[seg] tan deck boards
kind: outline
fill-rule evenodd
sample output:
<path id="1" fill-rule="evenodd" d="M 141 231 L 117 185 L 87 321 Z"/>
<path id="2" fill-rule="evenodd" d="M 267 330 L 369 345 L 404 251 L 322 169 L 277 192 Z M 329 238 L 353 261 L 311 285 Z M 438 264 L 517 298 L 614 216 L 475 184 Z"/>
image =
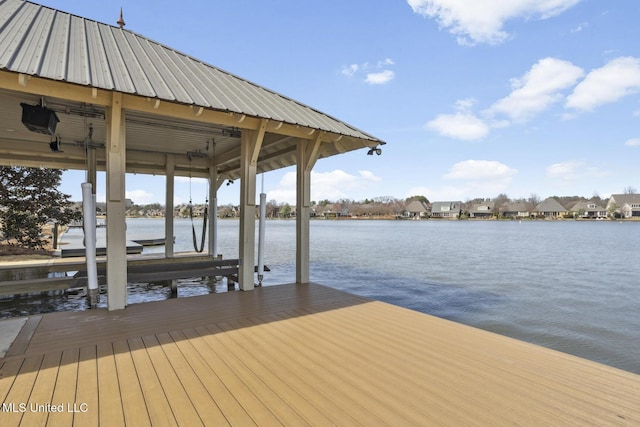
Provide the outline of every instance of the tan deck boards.
<path id="1" fill-rule="evenodd" d="M 135 425 L 214 425 L 393 425 L 640 425 L 640 376 L 476 329 L 379 302 L 373 302 L 318 285 L 285 285 L 246 292 L 235 292 L 136 305 L 119 312 L 95 311 L 43 315 L 29 340 L 0 361 L 0 425 Z M 30 404 L 63 404 L 63 412 L 31 411 Z M 19 403 L 28 404 L 25 412 L 20 411 Z"/>

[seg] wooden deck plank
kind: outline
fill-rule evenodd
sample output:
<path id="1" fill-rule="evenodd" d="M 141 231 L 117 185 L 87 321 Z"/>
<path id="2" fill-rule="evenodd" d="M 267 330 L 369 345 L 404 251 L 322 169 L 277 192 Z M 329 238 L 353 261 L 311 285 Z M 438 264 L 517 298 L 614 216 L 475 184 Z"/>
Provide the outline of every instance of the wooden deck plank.
<path id="1" fill-rule="evenodd" d="M 3 403 L 10 405 L 10 408 L 5 408 L 2 413 L 2 423 L 3 427 L 19 426 L 23 416 L 29 409 L 29 398 L 32 392 L 37 377 L 38 371 L 45 356 L 41 355 L 26 358 L 21 365 L 19 370 Z M 25 405 L 24 408 L 19 405 Z"/>
<path id="2" fill-rule="evenodd" d="M 137 372 L 150 421 L 152 426 L 178 426 L 162 386 L 141 338 L 131 338 L 129 341 L 129 346 L 134 364 Z"/>
<path id="3" fill-rule="evenodd" d="M 10 403 L 86 403 L 87 413 L 48 413 L 47 425 L 214 425 L 507 425 L 640 425 L 640 376 L 547 349 L 380 302 L 370 301 L 318 285 L 290 285 L 143 304 L 115 312 L 101 310 L 43 315 L 31 338 L 0 361 L 1 427 L 42 423 L 42 415 L 8 411 Z"/>
<path id="4" fill-rule="evenodd" d="M 286 399 L 294 399 L 291 404 L 298 408 L 311 425 L 320 425 L 328 423 L 340 425 L 383 425 L 380 418 L 353 400 L 352 390 L 336 387 L 336 383 L 332 383 L 324 373 L 320 373 L 315 369 L 309 369 L 309 361 L 296 352 L 293 345 L 278 345 L 266 329 L 266 325 L 250 320 L 239 322 L 246 327 L 237 334 L 228 334 L 244 352 L 252 352 L 256 354 L 263 368 L 256 367 L 256 372 L 265 375 L 271 374 L 264 379 L 276 385 L 281 381 L 280 389 Z M 281 362 L 287 360 L 286 364 Z"/>
<path id="5" fill-rule="evenodd" d="M 174 369 L 177 378 L 184 388 L 186 395 L 190 400 L 202 423 L 207 426 L 211 425 L 220 426 L 228 423 L 216 404 L 215 400 L 209 393 L 198 376 L 194 371 L 188 360 L 184 356 L 171 336 L 167 333 L 163 333 L 156 336 L 166 356 L 168 364 Z"/>
<path id="6" fill-rule="evenodd" d="M 389 342 L 393 343 L 395 330 L 400 326 L 406 331 L 413 330 L 413 339 L 400 342 L 396 338 L 396 343 L 417 352 L 422 350 L 429 363 L 448 357 L 448 363 L 457 364 L 458 372 L 473 372 L 476 378 L 485 377 L 500 386 L 495 390 L 491 390 L 491 396 L 498 397 L 503 393 L 503 402 L 519 390 L 518 384 L 526 383 L 534 386 L 526 390 L 528 398 L 522 404 L 521 410 L 527 413 L 538 403 L 540 414 L 560 412 L 577 420 L 589 413 L 585 423 L 593 422 L 593 415 L 604 405 L 608 410 L 599 413 L 605 418 L 618 417 L 612 411 L 622 413 L 634 409 L 625 397 L 631 395 L 640 396 L 636 382 L 637 376 L 633 374 L 544 348 L 473 328 L 459 329 L 459 325 L 442 319 L 432 318 L 432 322 L 440 326 L 435 333 L 429 333 L 417 328 L 409 319 L 415 315 L 407 312 L 405 316 L 384 316 L 384 321 L 375 325 L 374 334 L 383 334 Z M 431 342 L 435 344 L 432 350 L 415 347 L 420 342 Z M 380 312 L 389 313 L 400 308 L 378 307 Z M 549 396 L 563 396 L 563 399 L 550 399 Z M 374 327 L 369 322 L 362 327 Z M 495 347 L 502 348 L 500 352 L 493 351 Z M 585 375 L 577 375 L 585 368 Z M 404 318 L 402 324 L 393 324 Z M 477 351 L 485 347 L 488 351 Z M 453 334 L 446 334 L 448 328 Z M 596 368 L 595 375 L 591 368 Z M 365 318 L 370 319 L 368 312 Z"/>
<path id="7" fill-rule="evenodd" d="M 586 394 L 580 381 L 566 384 L 556 376 L 545 377 L 539 373 L 558 362 L 555 356 L 544 363 L 545 356 L 553 353 L 546 349 L 470 328 L 447 335 L 439 328 L 437 336 L 448 342 L 434 342 L 434 337 L 419 337 L 425 333 L 407 321 L 402 325 L 405 331 L 413 329 L 417 336 L 412 339 L 394 342 L 394 332 L 397 328 L 389 326 L 390 319 L 386 315 L 383 322 L 373 323 L 367 312 L 367 324 L 357 322 L 364 328 L 370 328 L 374 334 L 381 335 L 391 348 L 402 348 L 418 357 L 413 363 L 420 363 L 425 368 L 438 367 L 435 378 L 459 382 L 458 395 L 463 396 L 463 390 L 476 390 L 475 396 L 483 398 L 475 405 L 468 406 L 503 408 L 511 414 L 526 416 L 530 421 L 551 416 L 564 418 L 567 422 L 598 425 L 605 420 L 616 420 L 619 414 L 633 410 L 627 405 L 619 405 L 609 400 L 608 392 L 596 389 Z M 581 364 L 587 361 L 569 356 L 565 365 L 557 371 L 573 371 L 575 362 Z M 512 360 L 504 359 L 505 351 L 498 352 L 502 357 L 496 356 L 494 341 L 498 341 L 500 346 L 517 349 L 516 353 L 505 352 Z M 517 360 L 518 364 L 528 359 L 544 361 L 531 368 L 513 365 L 513 361 Z M 432 349 L 417 346 L 419 342 L 427 342 L 435 344 Z M 471 395 L 462 401 L 457 401 L 455 405 L 462 407 L 463 403 L 471 401 Z M 356 339 L 364 333 L 359 329 L 351 338 Z M 608 409 L 607 413 L 599 411 L 599 406 L 604 404 Z M 486 335 L 476 342 L 475 338 L 479 332 Z M 628 402 L 624 395 L 618 394 L 619 401 Z M 345 323 L 348 319 L 339 319 L 339 312 L 335 318 Z M 520 386 L 524 383 L 531 386 L 525 389 Z M 448 322 L 440 319 L 433 319 L 444 324 Z M 388 334 L 384 334 L 384 328 L 389 328 Z M 600 383 L 606 388 L 612 384 Z M 640 395 L 636 385 L 635 396 Z M 486 347 L 489 351 L 477 351 Z M 470 340 L 467 346 L 461 344 Z M 465 332 L 472 336 L 467 338 Z"/>
<path id="8" fill-rule="evenodd" d="M 222 380 L 218 375 L 215 368 L 218 362 L 214 355 L 210 354 L 202 338 L 193 330 L 172 331 L 170 334 L 196 374 L 201 380 L 208 392 L 213 398 L 216 404 L 224 416 L 226 421 L 229 425 L 246 426 L 255 425 L 253 420 L 233 395 Z"/>
<path id="9" fill-rule="evenodd" d="M 242 347 L 228 334 L 218 334 L 218 341 L 228 351 L 237 356 L 226 360 L 230 368 L 236 371 L 246 385 L 255 393 L 257 398 L 269 408 L 282 424 L 288 426 L 293 425 L 297 426 L 314 425 L 311 421 L 315 418 L 310 416 L 305 407 L 308 403 L 297 394 L 293 389 L 289 387 L 276 375 L 269 373 L 268 368 L 260 362 L 265 359 L 262 353 L 250 345 Z M 216 334 L 222 331 L 216 327 L 209 325 L 208 330 Z M 316 420 L 321 414 L 316 411 L 315 415 Z"/>
<path id="10" fill-rule="evenodd" d="M 397 411 L 393 402 L 401 402 L 406 398 L 400 395 L 391 396 L 387 391 L 379 392 L 380 388 L 385 389 L 385 385 L 377 386 L 381 372 L 372 369 L 357 358 L 358 354 L 350 351 L 343 351 L 337 347 L 327 345 L 326 335 L 336 335 L 340 325 L 324 331 L 320 330 L 313 334 L 305 334 L 298 324 L 306 319 L 302 315 L 283 322 L 277 321 L 275 315 L 260 325 L 261 332 L 274 348 L 287 349 L 287 358 L 303 361 L 302 375 L 307 375 L 320 367 L 312 388 L 306 390 L 307 398 L 312 399 L 317 392 L 313 393 L 315 388 L 326 382 L 329 388 L 342 391 L 347 397 L 336 399 L 333 403 L 339 405 L 344 401 L 347 408 L 364 408 L 375 416 L 378 420 L 391 425 L 417 425 L 429 418 L 402 403 L 403 411 Z M 367 371 L 360 375 L 361 370 Z M 350 347 L 353 343 L 347 343 Z"/>
<path id="11" fill-rule="evenodd" d="M 115 426 L 124 424 L 123 402 L 118 381 L 118 376 L 112 343 L 102 343 L 97 345 L 97 372 L 98 386 L 99 408 L 99 415 L 100 425 L 105 426 L 111 425 Z"/>
<path id="12" fill-rule="evenodd" d="M 46 314 L 47 321 L 40 324 L 24 354 L 38 354 L 49 351 L 80 347 L 86 344 L 96 344 L 96 338 L 100 338 L 103 342 L 111 342 L 122 338 L 122 331 L 126 329 L 128 336 L 142 336 L 224 321 L 264 314 L 299 305 L 313 303 L 314 307 L 328 304 L 335 306 L 342 306 L 366 301 L 361 298 L 342 293 L 343 298 L 336 298 L 335 294 L 321 286 L 314 288 L 297 288 L 293 285 L 295 292 L 288 286 L 265 288 L 259 288 L 250 293 L 234 292 L 207 295 L 194 298 L 182 298 L 131 305 L 126 308 L 126 312 L 101 310 L 80 312 L 63 312 Z M 159 316 L 158 312 L 171 312 L 172 316 Z M 263 296 L 265 289 L 269 295 L 267 299 Z"/>
<path id="13" fill-rule="evenodd" d="M 73 425 L 79 427 L 99 426 L 99 404 L 98 395 L 99 391 L 98 382 L 98 375 L 96 355 L 96 345 L 80 347 L 77 375 L 77 383 L 76 394 L 74 402 L 86 404 L 88 410 L 85 412 L 74 413 Z"/>
<path id="14" fill-rule="evenodd" d="M 188 396 L 177 375 L 174 368 L 167 358 L 155 335 L 151 335 L 142 338 L 151 362 L 156 372 L 178 425 L 193 426 L 203 425 L 202 421 Z"/>
<path id="15" fill-rule="evenodd" d="M 126 425 L 143 427 L 151 425 L 149 416 L 140 384 L 140 380 L 136 371 L 127 341 L 123 340 L 113 342 L 114 355 L 120 391 L 120 395 L 123 405 L 124 420 Z"/>
<path id="16" fill-rule="evenodd" d="M 58 403 L 69 403 L 81 405 L 85 401 L 76 402 L 77 390 L 77 378 L 80 353 L 79 349 L 73 349 L 62 352 L 61 360 L 52 401 Z M 74 412 L 66 412 L 50 414 L 47 421 L 48 426 L 57 427 L 55 426 L 64 427 L 73 425 Z M 86 408 L 94 410 L 97 408 Z"/>
<path id="17" fill-rule="evenodd" d="M 14 382 L 23 362 L 23 359 L 10 359 L 0 363 L 0 402 L 8 402 L 6 398 L 13 385 Z"/>
<path id="18" fill-rule="evenodd" d="M 455 388 L 460 376 L 465 374 L 464 368 L 458 372 L 456 377 L 441 379 L 442 373 L 446 371 L 447 365 L 440 366 L 429 363 L 423 363 L 423 347 L 410 352 L 405 346 L 377 333 L 380 325 L 368 319 L 369 324 L 356 323 L 353 318 L 339 319 L 340 313 L 333 313 L 331 318 L 323 320 L 321 315 L 313 317 L 313 323 L 305 324 L 306 317 L 301 320 L 304 331 L 296 331 L 296 335 L 313 334 L 315 330 L 330 330 L 336 328 L 340 330 L 340 334 L 330 334 L 324 337 L 331 348 L 335 347 L 347 352 L 360 359 L 362 364 L 379 373 L 372 386 L 395 390 L 394 395 L 401 396 L 405 405 L 417 411 L 429 407 L 429 414 L 421 414 L 426 417 L 433 416 L 440 417 L 445 416 L 462 424 L 472 422 L 479 414 L 473 410 L 476 406 L 472 404 L 461 406 L 439 392 L 444 389 Z M 469 383 L 455 390 L 468 402 L 479 401 L 475 393 L 468 393 Z M 341 360 L 334 353 L 325 355 L 329 362 Z M 496 409 L 500 408 L 500 399 L 496 397 Z M 405 366 L 413 366 L 417 369 L 406 370 Z M 474 378 L 470 378 L 474 383 L 479 381 Z"/>
<path id="19" fill-rule="evenodd" d="M 467 408 L 481 408 L 488 403 L 501 412 L 507 411 L 517 417 L 517 408 L 501 403 L 511 401 L 503 398 L 513 391 L 509 389 L 511 382 L 506 381 L 488 396 L 492 401 L 483 401 L 483 385 L 489 384 L 494 381 L 493 373 L 487 373 L 485 369 L 479 369 L 472 375 L 467 375 L 469 371 L 468 365 L 474 361 L 469 361 L 461 366 L 452 366 L 449 360 L 440 360 L 431 356 L 423 358 L 425 352 L 423 348 L 410 351 L 404 345 L 402 353 L 394 350 L 398 348 L 390 337 L 381 336 L 378 332 L 381 324 L 373 322 L 362 326 L 351 333 L 345 332 L 355 348 L 365 344 L 373 354 L 377 353 L 387 355 L 396 360 L 396 364 L 389 364 L 388 360 L 376 358 L 368 358 L 366 353 L 362 353 L 363 363 L 371 365 L 379 369 L 383 366 L 388 366 L 388 373 L 391 377 L 401 379 L 400 384 L 409 385 L 416 390 L 434 398 L 440 397 L 439 402 L 433 402 L 430 406 L 432 411 L 437 408 L 448 417 L 452 416 L 452 412 L 459 416 L 464 415 Z M 427 374 L 426 378 L 421 375 L 409 377 L 403 376 L 403 371 L 396 368 L 406 364 L 411 364 L 421 368 L 417 370 L 419 374 Z M 451 389 L 467 403 L 475 402 L 462 407 L 458 401 L 450 402 L 450 397 L 438 392 L 445 389 Z M 418 405 L 424 403 L 422 398 L 413 403 L 412 396 L 419 396 L 415 393 L 407 396 L 405 400 L 407 405 Z M 381 339 L 376 343 L 364 328 L 371 328 Z M 467 423 L 474 418 L 475 414 L 469 412 L 465 414 Z M 397 386 L 392 382 L 386 385 L 392 387 Z M 532 416 L 536 417 L 538 413 L 533 411 Z M 315 328 L 328 326 L 313 325 Z M 432 377 L 436 381 L 426 381 Z M 424 389 L 427 384 L 431 389 Z M 359 339 L 364 341 L 358 344 Z M 319 320 L 320 315 L 314 320 Z M 390 379 L 386 378 L 385 383 Z"/>
<path id="20" fill-rule="evenodd" d="M 230 358 L 237 357 L 240 355 L 235 355 L 227 351 L 217 340 L 216 335 L 212 334 L 203 327 L 198 327 L 193 331 L 198 335 L 192 335 L 190 331 L 187 331 L 187 337 L 196 338 L 200 337 L 200 339 L 193 341 L 195 346 L 202 355 L 208 355 L 215 364 L 212 367 L 226 386 L 229 391 L 242 407 L 244 412 L 250 416 L 254 425 L 281 425 L 274 415 L 243 381 L 239 373 L 230 368 L 227 361 Z"/>
<path id="21" fill-rule="evenodd" d="M 37 372 L 37 377 L 29 398 L 30 405 L 36 405 L 35 407 L 31 407 L 24 413 L 20 426 L 29 426 L 40 427 L 46 424 L 49 415 L 54 415 L 58 412 L 49 412 L 51 410 L 45 405 L 55 405 L 55 411 L 60 408 L 59 403 L 52 400 L 60 362 L 62 356 L 61 352 L 53 352 L 45 355 L 41 365 Z M 63 402 L 60 413 L 67 410 L 67 406 Z"/>

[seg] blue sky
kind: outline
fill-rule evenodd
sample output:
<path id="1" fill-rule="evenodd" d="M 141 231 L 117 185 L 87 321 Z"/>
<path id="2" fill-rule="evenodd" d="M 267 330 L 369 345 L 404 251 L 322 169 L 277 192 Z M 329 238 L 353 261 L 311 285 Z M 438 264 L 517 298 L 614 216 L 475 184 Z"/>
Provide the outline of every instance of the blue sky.
<path id="1" fill-rule="evenodd" d="M 640 2 L 633 0 L 509 0 L 402 0 L 378 2 L 359 0 L 273 1 L 261 2 L 244 0 L 171 2 L 162 0 L 106 1 L 49 0 L 41 4 L 114 25 L 122 5 L 128 29 L 321 110 L 388 142 L 381 156 L 367 156 L 363 150 L 318 161 L 312 174 L 312 200 L 348 198 L 358 200 L 380 196 L 403 198 L 421 193 L 431 200 L 462 200 L 506 194 L 511 198 L 560 195 L 607 196 L 630 187 L 640 188 L 640 26 Z M 127 194 L 136 203 L 164 202 L 164 177 L 127 176 Z M 264 174 L 264 187 L 269 199 L 292 203 L 295 199 L 295 169 L 285 169 Z M 65 173 L 62 190 L 79 199 L 83 172 Z M 221 187 L 218 203 L 237 203 L 239 185 Z M 207 184 L 191 182 L 193 202 L 203 202 Z M 176 203 L 188 201 L 189 181 L 177 182 Z M 97 198 L 104 198 L 104 180 L 100 180 Z"/>

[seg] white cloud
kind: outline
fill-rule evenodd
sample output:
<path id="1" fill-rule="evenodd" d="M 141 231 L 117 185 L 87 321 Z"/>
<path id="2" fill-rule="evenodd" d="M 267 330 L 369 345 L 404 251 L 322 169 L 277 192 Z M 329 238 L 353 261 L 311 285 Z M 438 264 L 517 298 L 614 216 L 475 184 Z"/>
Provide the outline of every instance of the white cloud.
<path id="1" fill-rule="evenodd" d="M 341 170 L 336 170 L 329 172 L 311 172 L 311 199 L 317 201 L 327 199 L 333 201 L 343 198 L 354 198 L 353 193 L 359 190 L 365 189 L 373 184 L 381 181 L 381 178 L 370 171 L 362 170 L 358 172 L 358 175 L 353 175 Z M 287 172 L 280 181 L 276 189 L 268 192 L 267 199 L 285 203 L 295 204 L 296 200 L 296 172 Z"/>
<path id="2" fill-rule="evenodd" d="M 566 181 L 574 181 L 589 178 L 595 178 L 610 175 L 606 172 L 600 171 L 598 168 L 591 166 L 581 161 L 567 161 L 565 162 L 557 163 L 547 167 L 546 171 L 547 177 L 557 180 Z"/>
<path id="3" fill-rule="evenodd" d="M 640 146 L 640 138 L 634 138 L 627 140 L 625 143 L 626 146 Z"/>
<path id="4" fill-rule="evenodd" d="M 509 167 L 504 164 L 497 161 L 477 160 L 467 160 L 454 164 L 451 168 L 448 173 L 443 176 L 443 178 L 451 180 L 510 180 L 518 171 Z"/>
<path id="5" fill-rule="evenodd" d="M 430 197 L 432 197 L 430 195 L 434 193 L 434 191 L 427 187 L 419 186 L 417 187 L 413 187 L 408 190 L 407 191 L 404 196 L 406 198 L 414 196 L 419 196 L 419 195 L 427 197 L 430 201 L 432 201 Z"/>
<path id="6" fill-rule="evenodd" d="M 441 28 L 448 28 L 451 34 L 456 35 L 459 44 L 472 45 L 479 43 L 499 44 L 508 38 L 508 33 L 502 29 L 506 22 L 515 18 L 523 18 L 538 17 L 542 19 L 553 17 L 578 4 L 581 0 L 482 0 L 407 0 L 413 11 L 426 17 L 436 19 Z"/>
<path id="7" fill-rule="evenodd" d="M 465 112 L 458 112 L 454 114 L 441 114 L 426 124 L 427 128 L 437 132 L 441 135 L 457 139 L 466 140 L 478 140 L 484 138 L 489 132 L 489 126 L 483 121 L 473 114 Z"/>
<path id="8" fill-rule="evenodd" d="M 356 74 L 359 69 L 360 68 L 358 64 L 352 64 L 348 66 L 344 66 L 341 71 L 343 75 L 350 77 L 351 77 Z"/>
<path id="9" fill-rule="evenodd" d="M 535 115 L 545 110 L 555 103 L 561 100 L 563 96 L 561 91 L 575 84 L 584 73 L 582 69 L 569 62 L 553 58 L 545 58 L 540 60 L 521 78 L 511 80 L 512 92 L 507 96 L 499 100 L 487 111 L 491 114 L 496 113 L 505 114 L 515 121 L 522 122 L 529 120 Z"/>
<path id="10" fill-rule="evenodd" d="M 385 58 L 385 59 L 377 61 L 377 65 L 372 66 L 367 62 L 360 64 L 353 63 L 353 64 L 347 66 L 343 66 L 341 73 L 348 77 L 360 76 L 364 75 L 363 79 L 367 84 L 377 85 L 386 84 L 395 78 L 395 72 L 389 69 L 389 68 L 396 64 L 392 58 Z"/>
<path id="11" fill-rule="evenodd" d="M 505 192 L 511 183 L 513 176 L 519 172 L 497 161 L 479 160 L 468 160 L 454 164 L 443 178 L 447 180 L 460 182 L 458 185 L 447 187 L 438 192 L 445 200 L 460 199 L 481 195 L 490 196 Z"/>
<path id="12" fill-rule="evenodd" d="M 377 182 L 381 181 L 381 178 L 377 176 L 372 172 L 370 171 L 363 170 L 359 171 L 359 173 L 362 179 L 364 179 L 373 182 Z"/>
<path id="13" fill-rule="evenodd" d="M 141 189 L 139 190 L 134 190 L 125 192 L 126 197 L 132 200 L 134 204 L 141 205 L 150 204 L 148 203 L 153 203 L 155 197 L 154 194 Z"/>
<path id="14" fill-rule="evenodd" d="M 585 78 L 574 90 L 572 94 L 567 97 L 566 107 L 584 111 L 590 111 L 601 105 L 614 102 L 623 97 L 640 91 L 640 59 L 632 57 L 620 57 L 612 60 L 604 66 L 590 72 Z"/>
<path id="15" fill-rule="evenodd" d="M 370 73 L 366 75 L 365 82 L 374 85 L 380 85 L 385 84 L 392 80 L 395 76 L 394 72 L 390 70 L 385 70 L 375 73 Z"/>
<path id="16" fill-rule="evenodd" d="M 586 22 L 584 22 L 571 29 L 571 33 L 575 33 L 580 32 L 589 26 L 590 25 Z"/>

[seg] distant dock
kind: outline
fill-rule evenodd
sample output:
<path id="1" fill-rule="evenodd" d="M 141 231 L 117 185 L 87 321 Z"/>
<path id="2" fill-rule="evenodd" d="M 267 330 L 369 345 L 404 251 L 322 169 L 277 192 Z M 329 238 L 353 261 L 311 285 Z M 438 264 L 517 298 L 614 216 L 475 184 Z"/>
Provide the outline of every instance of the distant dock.
<path id="1" fill-rule="evenodd" d="M 84 235 L 82 229 L 74 227 L 69 229 L 66 233 L 61 236 L 59 248 L 61 257 L 80 257 L 85 256 Z M 165 244 L 165 239 L 164 237 L 151 234 L 127 235 L 127 240 L 126 244 L 127 250 L 127 254 L 138 254 L 142 253 L 145 246 L 160 246 Z M 104 233 L 98 233 L 96 243 L 96 256 L 106 255 L 106 237 Z"/>

